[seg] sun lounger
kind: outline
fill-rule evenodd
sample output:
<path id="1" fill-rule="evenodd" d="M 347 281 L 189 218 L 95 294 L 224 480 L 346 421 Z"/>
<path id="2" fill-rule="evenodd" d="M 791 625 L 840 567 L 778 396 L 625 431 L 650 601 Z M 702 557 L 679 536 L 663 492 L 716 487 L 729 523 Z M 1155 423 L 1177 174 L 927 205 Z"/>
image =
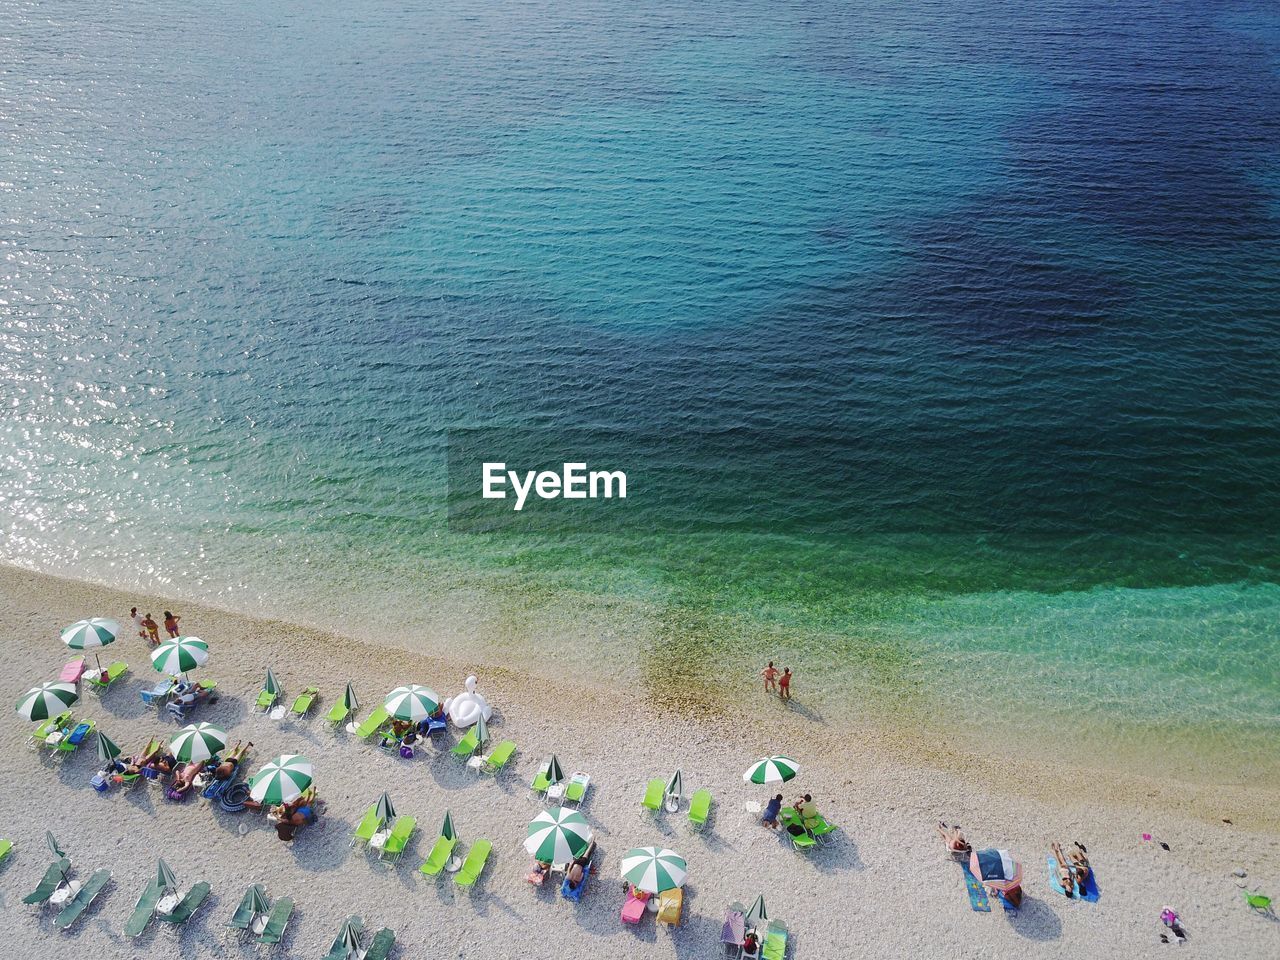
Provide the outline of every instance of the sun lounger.
<path id="1" fill-rule="evenodd" d="M 38 725 L 27 741 L 28 746 L 34 749 L 45 743 L 51 735 L 60 730 L 71 722 L 72 716 L 71 711 L 65 711 L 56 717 L 47 719 Z"/>
<path id="2" fill-rule="evenodd" d="M 784 960 L 787 948 L 788 938 L 788 928 L 782 921 L 770 920 L 761 953 L 763 960 Z"/>
<path id="3" fill-rule="evenodd" d="M 363 933 L 363 922 L 361 917 L 352 915 L 344 922 L 331 946 L 330 951 L 326 956 L 325 960 L 349 960 L 349 948 L 344 939 L 343 934 L 348 924 L 354 929 L 358 939 Z"/>
<path id="4" fill-rule="evenodd" d="M 259 915 L 254 909 L 254 895 L 255 889 L 265 897 L 262 885 L 256 883 L 250 885 L 227 926 L 241 934 L 250 930 Z"/>
<path id="5" fill-rule="evenodd" d="M 282 941 L 294 909 L 294 903 L 292 899 L 283 897 L 276 900 L 272 907 L 265 926 L 260 935 L 254 940 L 256 944 L 273 946 L 279 945 Z"/>
<path id="6" fill-rule="evenodd" d="M 665 891 L 658 895 L 658 904 L 657 921 L 669 927 L 679 926 L 682 912 L 683 896 L 683 889 L 678 887 L 671 890 Z"/>
<path id="7" fill-rule="evenodd" d="M 347 722 L 351 712 L 344 702 L 340 698 L 331 708 L 326 716 L 325 721 L 336 728 Z"/>
<path id="8" fill-rule="evenodd" d="M 583 868 L 583 876 L 581 881 L 576 888 L 570 886 L 568 877 L 566 876 L 561 885 L 561 895 L 565 898 L 576 903 L 580 901 L 584 889 L 592 871 L 592 862 L 587 862 Z"/>
<path id="9" fill-rule="evenodd" d="M 363 956 L 362 960 L 387 960 L 396 938 L 394 932 L 388 928 L 384 928 L 375 934 Z"/>
<path id="10" fill-rule="evenodd" d="M 368 718 L 362 722 L 355 732 L 356 736 L 361 739 L 367 739 L 375 734 L 391 718 L 388 712 L 384 707 L 380 706 L 375 708 Z"/>
<path id="11" fill-rule="evenodd" d="M 650 779 L 647 784 L 642 802 L 643 807 L 655 812 L 661 809 L 662 805 L 665 783 L 660 779 Z"/>
<path id="12" fill-rule="evenodd" d="M 59 741 L 53 749 L 60 759 L 69 753 L 74 753 L 94 729 L 97 721 L 87 720 L 79 723 Z"/>
<path id="13" fill-rule="evenodd" d="M 133 911 L 125 925 L 124 933 L 131 938 L 137 938 L 143 933 L 150 922 L 163 892 L 156 879 L 152 877 L 136 903 Z"/>
<path id="14" fill-rule="evenodd" d="M 439 875 L 448 863 L 457 842 L 456 838 L 448 838 L 441 835 L 436 841 L 427 859 L 420 867 L 420 872 L 427 876 L 434 876 Z"/>
<path id="15" fill-rule="evenodd" d="M 503 768 L 515 752 L 516 744 L 510 740 L 504 740 L 498 744 L 484 761 L 481 770 L 495 774 Z"/>
<path id="16" fill-rule="evenodd" d="M 722 927 L 720 939 L 723 949 L 723 954 L 726 960 L 736 960 L 742 952 L 742 947 L 745 937 L 745 916 L 746 908 L 739 902 L 734 902 L 728 907 Z"/>
<path id="17" fill-rule="evenodd" d="M 77 684 L 88 669 L 84 658 L 78 658 L 67 663 L 62 670 L 58 680 L 61 682 Z"/>
<path id="18" fill-rule="evenodd" d="M 708 819 L 713 798 L 711 792 L 705 789 L 700 789 L 694 793 L 691 799 L 688 817 L 689 821 L 696 826 L 704 826 Z"/>
<path id="19" fill-rule="evenodd" d="M 352 836 L 351 846 L 354 847 L 362 843 L 366 844 L 382 826 L 384 821 L 377 811 L 377 805 L 375 802 L 366 812 L 361 822 Z"/>
<path id="20" fill-rule="evenodd" d="M 432 737 L 447 730 L 447 720 L 442 716 L 438 717 L 428 717 L 426 721 L 426 727 L 425 732 L 428 737 Z"/>
<path id="21" fill-rule="evenodd" d="M 313 705 L 318 694 L 318 689 L 315 687 L 309 687 L 293 701 L 290 711 L 291 715 L 295 718 L 302 718 L 308 713 Z"/>
<path id="22" fill-rule="evenodd" d="M 258 712 L 266 712 L 275 706 L 279 696 L 278 692 L 267 691 L 265 689 L 259 692 L 255 702 L 255 710 Z"/>
<path id="23" fill-rule="evenodd" d="M 173 909 L 166 913 L 157 914 L 158 919 L 176 926 L 185 924 L 209 896 L 211 888 L 207 882 L 199 882 L 192 886 Z"/>
<path id="24" fill-rule="evenodd" d="M 564 794 L 564 802 L 580 806 L 586 796 L 590 783 L 590 776 L 580 772 L 575 772 L 566 786 Z"/>
<path id="25" fill-rule="evenodd" d="M 172 678 L 158 682 L 153 688 L 140 690 L 140 696 L 144 704 L 157 707 L 163 705 L 167 699 L 174 685 Z"/>
<path id="26" fill-rule="evenodd" d="M 416 818 L 409 816 L 400 816 L 393 821 L 391 832 L 384 845 L 381 854 L 381 859 L 396 861 L 402 855 L 412 835 L 416 829 Z"/>
<path id="27" fill-rule="evenodd" d="M 13 848 L 13 844 L 11 840 L 5 839 L 0 839 L 0 862 L 3 862 L 9 855 Z"/>
<path id="28" fill-rule="evenodd" d="M 541 795 L 546 793 L 550 786 L 549 776 L 545 770 L 540 770 L 535 776 L 531 784 L 531 788 L 535 794 Z"/>
<path id="29" fill-rule="evenodd" d="M 22 902 L 29 905 L 44 904 L 64 882 L 71 865 L 69 859 L 63 858 L 49 866 L 44 876 L 35 890 L 24 898 Z"/>
<path id="30" fill-rule="evenodd" d="M 492 849 L 492 842 L 486 839 L 480 839 L 471 845 L 466 858 L 461 868 L 454 878 L 457 885 L 466 888 L 472 888 L 478 880 L 482 874 Z"/>
<path id="31" fill-rule="evenodd" d="M 108 690 L 118 680 L 128 672 L 128 663 L 120 661 L 112 663 L 101 673 L 87 675 L 85 679 L 91 688 L 100 694 Z"/>
<path id="32" fill-rule="evenodd" d="M 823 844 L 831 843 L 835 840 L 831 835 L 838 830 L 837 826 L 828 822 L 820 813 L 819 814 L 811 818 L 805 820 L 804 825 L 810 834 L 818 843 Z"/>
<path id="33" fill-rule="evenodd" d="M 455 757 L 464 758 L 468 758 L 479 748 L 479 742 L 476 730 L 474 727 L 450 750 Z"/>
<path id="34" fill-rule="evenodd" d="M 621 921 L 626 924 L 638 924 L 643 917 L 646 909 L 647 897 L 638 897 L 628 890 L 627 897 L 620 914 Z"/>
<path id="35" fill-rule="evenodd" d="M 64 906 L 55 918 L 54 925 L 58 930 L 65 930 L 71 927 L 89 907 L 97 896 L 110 880 L 112 876 L 110 869 L 99 869 L 93 873 L 89 879 L 72 900 Z"/>

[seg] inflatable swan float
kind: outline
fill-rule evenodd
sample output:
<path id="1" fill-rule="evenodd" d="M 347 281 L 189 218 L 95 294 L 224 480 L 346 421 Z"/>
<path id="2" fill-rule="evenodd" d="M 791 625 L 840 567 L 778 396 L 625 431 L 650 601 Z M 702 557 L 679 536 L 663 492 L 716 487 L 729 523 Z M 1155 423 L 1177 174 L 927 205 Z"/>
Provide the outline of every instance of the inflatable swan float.
<path id="1" fill-rule="evenodd" d="M 477 678 L 473 675 L 466 678 L 464 692 L 445 701 L 445 710 L 454 724 L 460 727 L 469 727 L 475 724 L 482 715 L 487 722 L 491 718 L 492 708 L 485 698 L 476 692 Z"/>

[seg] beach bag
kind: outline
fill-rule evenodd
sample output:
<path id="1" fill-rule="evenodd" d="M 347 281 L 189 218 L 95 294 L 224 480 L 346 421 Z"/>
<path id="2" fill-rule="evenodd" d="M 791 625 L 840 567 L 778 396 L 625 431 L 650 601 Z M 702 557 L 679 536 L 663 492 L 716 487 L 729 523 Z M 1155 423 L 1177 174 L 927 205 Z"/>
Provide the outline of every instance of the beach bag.
<path id="1" fill-rule="evenodd" d="M 400 757 L 407 759 L 412 759 L 415 755 L 413 746 L 405 744 L 400 747 Z"/>

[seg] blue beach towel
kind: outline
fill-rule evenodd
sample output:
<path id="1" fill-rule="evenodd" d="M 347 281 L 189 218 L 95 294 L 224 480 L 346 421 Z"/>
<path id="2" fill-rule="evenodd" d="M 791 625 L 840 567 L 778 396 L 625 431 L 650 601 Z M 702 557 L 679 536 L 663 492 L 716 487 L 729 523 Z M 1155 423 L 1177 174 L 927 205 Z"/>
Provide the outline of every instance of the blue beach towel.
<path id="1" fill-rule="evenodd" d="M 82 722 L 75 729 L 67 739 L 70 744 L 78 746 L 82 742 L 84 738 L 92 728 L 90 724 Z"/>
<path id="2" fill-rule="evenodd" d="M 1089 875 L 1080 896 L 1069 898 L 1083 900 L 1087 902 L 1097 902 L 1100 897 L 1100 892 L 1096 882 L 1095 870 L 1090 866 Z M 1059 878 L 1056 858 L 1050 854 L 1047 859 L 1050 887 L 1061 895 L 1065 896 L 1065 891 Z"/>
<path id="3" fill-rule="evenodd" d="M 991 908 L 985 887 L 976 879 L 967 865 L 961 865 L 970 901 L 971 908 L 976 912 L 990 912 Z"/>

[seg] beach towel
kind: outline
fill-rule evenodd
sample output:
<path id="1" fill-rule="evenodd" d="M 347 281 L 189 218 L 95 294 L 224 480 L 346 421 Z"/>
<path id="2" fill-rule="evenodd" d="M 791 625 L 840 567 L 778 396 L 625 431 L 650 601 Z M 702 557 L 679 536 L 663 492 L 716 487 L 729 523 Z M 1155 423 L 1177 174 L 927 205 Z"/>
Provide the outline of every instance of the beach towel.
<path id="1" fill-rule="evenodd" d="M 1079 899 L 1089 902 L 1097 902 L 1101 896 L 1096 881 L 1095 871 L 1090 866 L 1089 875 L 1080 896 L 1073 897 L 1070 899 Z M 1049 855 L 1047 858 L 1050 887 L 1059 894 L 1065 896 L 1065 891 L 1060 880 L 1057 862 L 1055 856 Z"/>
<path id="2" fill-rule="evenodd" d="M 990 912 L 991 907 L 985 887 L 976 879 L 967 865 L 961 865 L 969 897 L 971 908 L 976 912 Z"/>

